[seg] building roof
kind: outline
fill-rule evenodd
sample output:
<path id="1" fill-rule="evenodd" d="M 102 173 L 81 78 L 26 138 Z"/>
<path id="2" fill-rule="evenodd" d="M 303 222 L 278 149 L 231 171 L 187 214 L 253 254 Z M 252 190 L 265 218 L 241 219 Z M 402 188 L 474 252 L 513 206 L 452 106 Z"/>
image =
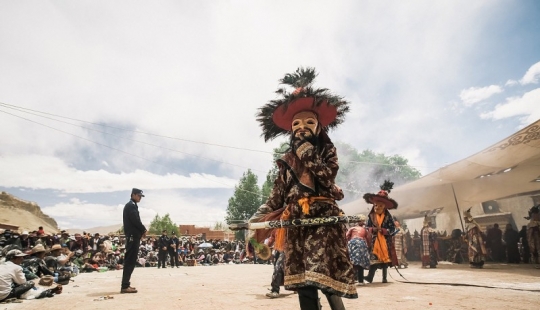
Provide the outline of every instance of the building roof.
<path id="1" fill-rule="evenodd" d="M 487 201 L 517 196 L 540 191 L 540 120 L 537 121 L 507 138 L 469 157 L 439 169 L 417 180 L 398 187 L 391 192 L 390 196 L 398 202 L 400 206 L 397 210 L 393 210 L 392 214 L 402 218 L 415 218 L 423 215 L 425 211 L 440 208 L 454 208 L 457 213 L 456 200 L 459 205 L 461 212 L 476 204 Z M 346 213 L 357 213 L 365 209 L 366 203 L 362 198 L 341 206 Z"/>

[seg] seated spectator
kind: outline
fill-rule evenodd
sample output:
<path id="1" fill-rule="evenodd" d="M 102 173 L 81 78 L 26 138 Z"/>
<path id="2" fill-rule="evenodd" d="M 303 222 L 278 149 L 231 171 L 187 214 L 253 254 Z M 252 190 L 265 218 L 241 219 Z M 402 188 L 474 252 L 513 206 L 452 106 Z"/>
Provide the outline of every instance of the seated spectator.
<path id="1" fill-rule="evenodd" d="M 10 250 L 6 256 L 6 263 L 1 265 L 0 266 L 0 302 L 10 298 L 18 298 L 25 293 L 34 287 L 34 281 L 27 281 L 23 272 L 23 268 L 20 266 L 26 255 L 19 250 Z"/>
<path id="2" fill-rule="evenodd" d="M 234 252 L 231 250 L 227 252 L 223 255 L 223 262 L 227 264 L 228 264 L 233 261 L 234 257 Z"/>
<path id="3" fill-rule="evenodd" d="M 104 255 L 100 252 L 98 252 L 94 254 L 90 261 L 90 262 L 96 269 L 103 266 L 104 264 Z"/>
<path id="4" fill-rule="evenodd" d="M 146 262 L 149 267 L 153 267 L 157 266 L 157 262 L 158 262 L 157 256 L 156 256 L 154 251 L 150 251 L 147 257 Z"/>
<path id="5" fill-rule="evenodd" d="M 37 291 L 33 298 L 37 298 L 52 297 L 56 294 L 60 294 L 63 286 L 59 285 L 52 289 L 38 291 L 35 287 L 35 285 L 33 281 L 27 279 L 23 271 L 23 268 L 20 266 L 24 258 L 27 254 L 22 253 L 20 250 L 11 250 L 6 257 L 6 263 L 0 266 L 0 302 L 8 299 L 21 297 L 28 294 L 31 289 L 33 289 Z"/>
<path id="6" fill-rule="evenodd" d="M 44 259 L 47 266 L 54 274 L 55 282 L 61 284 L 65 285 L 69 284 L 69 281 L 71 277 L 71 270 L 64 270 L 70 259 L 73 254 L 69 254 L 69 256 L 62 254 L 62 246 L 59 244 L 54 244 L 51 249 L 50 255 L 45 257 Z"/>
<path id="7" fill-rule="evenodd" d="M 199 250 L 196 258 L 197 263 L 202 264 L 204 263 L 206 257 L 203 250 L 201 250 L 203 249 Z"/>
<path id="8" fill-rule="evenodd" d="M 82 250 L 83 252 L 87 251 L 88 247 L 88 244 L 87 239 L 82 237 L 81 234 L 76 233 L 74 236 L 74 240 L 70 242 L 69 247 L 70 251 L 74 252 L 78 250 Z"/>
<path id="9" fill-rule="evenodd" d="M 29 236 L 29 232 L 27 231 L 23 231 L 23 232 L 20 236 L 20 240 L 22 249 L 24 250 L 28 250 L 32 248 L 33 247 L 33 243 L 31 238 Z"/>
<path id="10" fill-rule="evenodd" d="M 123 269 L 123 264 L 120 263 L 120 255 L 121 255 L 120 251 L 115 251 L 114 254 L 116 260 L 117 266 L 117 270 Z"/>
<path id="11" fill-rule="evenodd" d="M 92 264 L 91 259 L 89 256 L 83 258 L 83 262 L 81 268 L 80 267 L 81 272 L 89 272 L 98 271 L 98 266 L 94 264 Z"/>
<path id="12" fill-rule="evenodd" d="M 47 252 L 42 244 L 38 244 L 32 248 L 31 252 L 30 257 L 22 262 L 22 266 L 26 268 L 38 277 L 43 277 L 41 276 L 47 275 L 54 276 L 54 272 L 50 270 L 44 260 L 45 256 Z"/>
<path id="13" fill-rule="evenodd" d="M 118 264 L 117 259 L 114 252 L 110 251 L 112 252 L 107 253 L 107 255 L 104 261 L 104 265 L 110 270 L 116 270 L 120 269 Z"/>

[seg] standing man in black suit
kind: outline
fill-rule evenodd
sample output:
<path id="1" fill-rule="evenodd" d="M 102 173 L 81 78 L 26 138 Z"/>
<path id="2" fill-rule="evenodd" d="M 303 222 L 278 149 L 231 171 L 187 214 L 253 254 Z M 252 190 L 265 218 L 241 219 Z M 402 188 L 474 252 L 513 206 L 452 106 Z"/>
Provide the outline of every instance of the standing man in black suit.
<path id="1" fill-rule="evenodd" d="M 177 250 L 179 246 L 179 240 L 176 235 L 177 234 L 173 231 L 171 232 L 171 236 L 169 239 L 169 244 L 168 251 L 170 258 L 170 262 L 171 268 L 174 268 L 175 265 L 178 269 L 180 265 L 178 257 L 178 252 Z"/>
<path id="2" fill-rule="evenodd" d="M 136 263 L 141 240 L 141 238 L 145 238 L 147 230 L 142 223 L 140 217 L 137 203 L 140 202 L 141 198 L 145 197 L 142 190 L 133 187 L 131 194 L 131 199 L 125 206 L 123 212 L 123 216 L 124 232 L 126 240 L 126 249 L 124 261 L 123 274 L 121 288 L 121 293 L 138 293 L 135 288 L 130 286 L 130 279 Z"/>
<path id="3" fill-rule="evenodd" d="M 170 240 L 167 235 L 167 230 L 163 230 L 162 232 L 162 236 L 160 237 L 158 242 L 159 246 L 158 257 L 158 270 L 160 267 L 165 268 L 166 268 L 166 262 L 167 258 L 168 248 L 170 244 Z M 173 267 L 175 266 L 170 266 Z"/>

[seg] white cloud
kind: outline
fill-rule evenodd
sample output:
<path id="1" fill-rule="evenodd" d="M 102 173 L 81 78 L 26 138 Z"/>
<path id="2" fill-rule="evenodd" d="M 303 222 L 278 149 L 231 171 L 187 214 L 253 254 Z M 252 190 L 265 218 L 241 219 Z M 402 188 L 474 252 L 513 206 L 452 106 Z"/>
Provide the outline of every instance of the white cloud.
<path id="1" fill-rule="evenodd" d="M 237 180 L 213 175 L 192 173 L 187 176 L 169 173 L 164 175 L 160 175 L 142 170 L 136 170 L 126 173 L 113 173 L 103 170 L 97 170 L 82 171 L 68 166 L 61 159 L 50 156 L 29 155 L 25 156 L 4 156 L 0 162 L 0 185 L 6 187 L 25 187 L 35 189 L 51 189 L 58 190 L 64 193 L 90 193 L 124 191 L 136 186 L 147 190 L 192 188 L 233 188 Z"/>
<path id="2" fill-rule="evenodd" d="M 224 206 L 218 201 L 210 197 L 204 198 L 196 198 L 178 194 L 173 191 L 160 191 L 146 196 L 138 205 L 142 223 L 148 226 L 157 213 L 162 216 L 168 213 L 175 224 L 195 224 L 201 226 L 210 226 L 218 221 L 223 221 L 226 214 Z M 124 204 L 112 205 L 101 204 L 89 202 L 78 198 L 72 198 L 67 201 L 60 202 L 50 206 L 43 207 L 42 211 L 46 214 L 56 219 L 59 224 L 63 228 L 89 228 L 99 226 L 105 226 L 118 224 L 122 224 L 122 215 Z"/>
<path id="3" fill-rule="evenodd" d="M 254 115 L 259 107 L 274 97 L 278 79 L 300 66 L 315 66 L 320 73 L 316 84 L 344 96 L 353 103 L 345 124 L 332 134 L 332 139 L 349 143 L 360 149 L 371 148 L 391 152 L 419 148 L 420 155 L 410 151 L 411 162 L 421 163 L 457 154 L 468 155 L 469 145 L 456 143 L 472 134 L 460 132 L 460 128 L 475 128 L 456 121 L 446 108 L 450 97 L 455 97 L 455 82 L 482 77 L 479 69 L 470 77 L 479 46 L 491 46 L 483 44 L 508 4 L 485 0 L 472 3 L 464 1 L 441 2 L 425 1 L 406 2 L 314 1 L 308 5 L 303 1 L 237 1 L 204 3 L 168 2 L 132 5 L 125 0 L 89 5 L 83 3 L 15 2 L 0 10 L 0 68 L 0 87 L 1 101 L 65 116 L 191 140 L 269 151 L 279 142 L 264 143 Z M 160 163 L 168 163 L 176 174 L 163 175 L 163 168 L 42 126 L 0 113 L 1 168 L 0 185 L 58 189 L 64 192 L 107 192 L 139 186 L 144 189 L 221 187 L 198 176 L 180 172 L 185 159 L 196 159 L 197 166 L 189 170 L 206 174 L 230 185 L 249 167 L 256 169 L 260 181 L 271 164 L 271 155 L 134 135 L 129 137 L 192 154 L 243 166 L 238 167 L 211 161 L 102 135 L 26 115 L 43 123 Z M 227 201 L 194 201 L 200 212 L 185 211 L 192 218 L 204 218 L 208 206 L 222 211 Z M 490 85 L 489 81 L 468 85 Z M 83 165 L 93 162 L 92 171 Z M 114 174 L 106 171 L 127 171 Z"/>
<path id="4" fill-rule="evenodd" d="M 509 79 L 505 84 L 505 86 L 513 86 L 519 84 L 519 82 L 515 80 Z"/>
<path id="5" fill-rule="evenodd" d="M 529 68 L 525 74 L 521 80 L 520 78 L 520 83 L 523 85 L 530 84 L 534 84 L 538 83 L 538 79 L 540 76 L 540 62 L 537 62 Z"/>
<path id="6" fill-rule="evenodd" d="M 99 226 L 107 226 L 122 223 L 122 217 L 124 205 L 114 205 L 116 206 L 90 203 L 73 198 L 68 201 L 58 203 L 52 206 L 47 206 L 42 208 L 42 211 L 46 214 L 56 219 L 59 219 L 59 224 L 62 222 L 65 228 L 84 228 Z M 156 212 L 152 209 L 141 207 L 139 207 L 142 222 L 148 222 L 155 216 Z M 67 225 L 74 225 L 70 227 L 67 227 Z"/>
<path id="7" fill-rule="evenodd" d="M 467 89 L 461 91 L 460 97 L 463 102 L 464 106 L 470 106 L 475 103 L 479 102 L 488 98 L 495 94 L 503 92 L 503 90 L 500 86 L 496 85 L 492 85 L 484 87 L 471 87 Z"/>
<path id="8" fill-rule="evenodd" d="M 540 119 L 540 87 L 526 93 L 520 97 L 515 97 L 507 98 L 505 103 L 499 104 L 491 111 L 481 114 L 481 118 L 497 120 L 504 119 L 516 116 L 522 116 L 521 121 L 522 125 L 527 125 L 539 119 Z"/>

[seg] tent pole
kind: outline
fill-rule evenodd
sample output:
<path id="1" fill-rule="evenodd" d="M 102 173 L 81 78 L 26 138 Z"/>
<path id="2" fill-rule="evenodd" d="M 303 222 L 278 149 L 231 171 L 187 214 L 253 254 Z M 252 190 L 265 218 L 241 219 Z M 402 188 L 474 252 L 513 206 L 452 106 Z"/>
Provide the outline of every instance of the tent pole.
<path id="1" fill-rule="evenodd" d="M 458 203 L 455 191 L 452 183 L 451 185 L 452 189 L 456 205 L 456 206 L 460 220 L 460 221 L 462 228 L 462 232 L 465 233 L 465 230 L 462 218 L 460 209 Z"/>

